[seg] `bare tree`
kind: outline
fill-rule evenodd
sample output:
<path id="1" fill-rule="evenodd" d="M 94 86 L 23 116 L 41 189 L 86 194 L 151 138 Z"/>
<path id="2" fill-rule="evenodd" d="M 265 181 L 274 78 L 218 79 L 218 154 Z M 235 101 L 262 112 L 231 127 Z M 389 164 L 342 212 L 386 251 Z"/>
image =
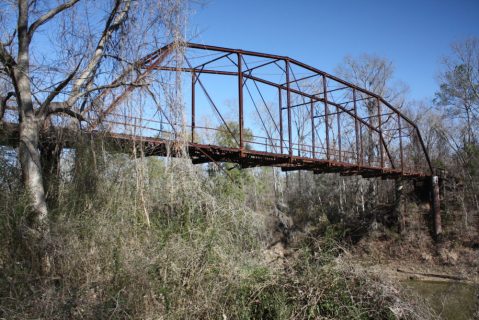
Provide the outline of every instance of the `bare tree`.
<path id="1" fill-rule="evenodd" d="M 85 110 L 105 107 L 96 97 L 102 97 L 100 93 L 107 89 L 114 90 L 131 84 L 139 78 L 131 75 L 137 67 L 135 63 L 140 57 L 181 34 L 184 16 L 184 5 L 182 0 L 151 1 L 109 0 L 102 1 L 86 0 L 51 1 L 20 0 L 1 2 L 0 19 L 0 74 L 3 81 L 0 104 L 0 116 L 4 117 L 7 101 L 11 101 L 18 112 L 20 140 L 18 153 L 22 171 L 23 181 L 31 209 L 28 221 L 29 230 L 38 242 L 47 241 L 49 232 L 47 204 L 45 198 L 39 142 L 41 129 L 55 115 L 68 115 L 73 122 L 85 120 Z M 48 267 L 48 261 L 42 261 L 43 267 Z"/>
<path id="2" fill-rule="evenodd" d="M 368 54 L 363 54 L 358 57 L 346 56 L 342 64 L 337 68 L 336 73 L 341 77 L 384 98 L 392 104 L 400 108 L 404 106 L 405 102 L 405 95 L 408 90 L 407 86 L 403 83 L 398 81 L 393 82 L 394 68 L 393 63 L 385 58 Z M 367 111 L 369 121 L 373 125 L 377 125 L 378 118 L 374 115 L 378 107 L 378 103 L 376 99 L 366 99 L 361 102 Z M 373 132 L 369 129 L 366 143 L 366 154 L 369 160 L 373 158 L 374 152 L 377 147 L 373 141 Z"/>
<path id="3" fill-rule="evenodd" d="M 342 77 L 357 85 L 381 96 L 395 106 L 402 106 L 405 101 L 405 94 L 408 90 L 408 87 L 403 83 L 396 80 L 393 84 L 394 68 L 393 63 L 385 58 L 368 54 L 363 54 L 358 57 L 346 56 L 341 64 L 336 70 L 337 75 Z"/>
<path id="4" fill-rule="evenodd" d="M 446 115 L 450 120 L 458 122 L 463 128 L 460 134 L 463 144 L 477 143 L 477 130 L 479 122 L 479 38 L 471 38 L 462 42 L 453 44 L 452 49 L 453 55 L 444 59 L 444 68 L 440 75 L 440 90 L 437 92 L 435 101 L 439 107 L 443 108 Z"/>
<path id="5" fill-rule="evenodd" d="M 447 143 L 453 155 L 449 171 L 464 182 L 464 188 L 458 195 L 462 204 L 464 215 L 464 225 L 468 227 L 469 213 L 473 207 L 477 213 L 479 209 L 478 186 L 479 158 L 479 143 L 478 139 L 479 115 L 479 37 L 467 39 L 452 45 L 452 54 L 444 59 L 443 68 L 439 77 L 440 86 L 435 98 L 436 105 L 443 116 L 444 123 L 448 125 L 439 128 L 438 132 Z"/>
<path id="6" fill-rule="evenodd" d="M 453 55 L 444 59 L 444 68 L 439 76 L 440 84 L 439 90 L 436 94 L 435 101 L 438 107 L 442 108 L 445 114 L 449 119 L 462 127 L 459 133 L 463 144 L 477 143 L 477 127 L 479 118 L 479 38 L 471 38 L 462 42 L 453 44 L 452 49 Z"/>
<path id="7" fill-rule="evenodd" d="M 357 57 L 346 56 L 340 66 L 336 69 L 336 73 L 341 77 L 384 98 L 392 104 L 402 109 L 405 104 L 405 96 L 408 89 L 406 85 L 399 81 L 394 81 L 394 68 L 393 63 L 385 58 L 368 54 L 363 54 Z M 365 183 L 367 187 L 363 189 L 363 182 L 358 180 L 361 197 L 362 209 L 364 212 L 364 201 L 368 211 L 373 210 L 373 204 L 378 198 L 378 187 L 379 181 L 371 180 Z M 376 127 L 380 124 L 378 122 L 377 111 L 379 108 L 377 99 L 364 99 L 357 106 L 368 114 L 366 119 L 371 125 Z M 364 142 L 365 154 L 369 163 L 373 160 L 379 151 L 379 139 L 374 139 L 373 130 L 368 130 L 367 135 Z"/>

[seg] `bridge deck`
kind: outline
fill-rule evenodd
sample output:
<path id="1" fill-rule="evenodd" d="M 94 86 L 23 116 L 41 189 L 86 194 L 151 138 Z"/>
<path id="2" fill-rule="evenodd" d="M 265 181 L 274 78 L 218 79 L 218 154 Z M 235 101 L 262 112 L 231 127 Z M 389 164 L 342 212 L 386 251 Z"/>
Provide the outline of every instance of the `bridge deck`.
<path id="1" fill-rule="evenodd" d="M 331 173 L 339 173 L 343 175 L 360 175 L 366 178 L 381 177 L 385 179 L 401 177 L 410 178 L 423 178 L 428 175 L 418 172 L 412 173 L 390 168 L 364 165 L 360 166 L 350 163 L 296 156 L 283 155 L 270 152 L 265 152 L 253 150 L 245 150 L 241 151 L 237 148 L 230 148 L 213 145 L 187 142 L 182 143 L 177 140 L 170 140 L 154 138 L 148 138 L 126 134 L 96 131 L 88 132 L 80 132 L 65 128 L 41 133 L 43 141 L 59 142 L 65 147 L 74 149 L 80 135 L 86 138 L 102 139 L 109 150 L 115 152 L 132 153 L 135 145 L 142 147 L 144 156 L 158 156 L 163 157 L 167 156 L 178 157 L 184 155 L 186 150 L 193 164 L 199 164 L 215 162 L 227 162 L 239 164 L 243 168 L 266 166 L 279 167 L 284 172 L 302 170 L 312 171 L 316 174 Z M 0 127 L 0 145 L 17 146 L 19 139 L 18 125 L 14 123 L 3 123 Z"/>

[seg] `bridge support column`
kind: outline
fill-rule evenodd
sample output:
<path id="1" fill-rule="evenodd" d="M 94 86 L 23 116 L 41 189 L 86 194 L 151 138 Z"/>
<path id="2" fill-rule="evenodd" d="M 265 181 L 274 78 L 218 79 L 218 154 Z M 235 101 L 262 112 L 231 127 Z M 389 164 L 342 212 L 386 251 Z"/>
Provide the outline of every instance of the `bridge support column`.
<path id="1" fill-rule="evenodd" d="M 406 233 L 406 214 L 405 201 L 404 186 L 404 182 L 402 178 L 396 178 L 395 181 L 395 192 L 396 190 L 395 197 L 395 215 L 397 218 L 398 228 L 398 232 L 402 235 Z"/>
<path id="2" fill-rule="evenodd" d="M 439 184 L 439 180 L 438 176 L 432 176 L 432 206 L 433 214 L 434 232 L 434 236 L 436 241 L 440 241 L 442 237 L 442 225 L 440 211 L 440 197 Z"/>

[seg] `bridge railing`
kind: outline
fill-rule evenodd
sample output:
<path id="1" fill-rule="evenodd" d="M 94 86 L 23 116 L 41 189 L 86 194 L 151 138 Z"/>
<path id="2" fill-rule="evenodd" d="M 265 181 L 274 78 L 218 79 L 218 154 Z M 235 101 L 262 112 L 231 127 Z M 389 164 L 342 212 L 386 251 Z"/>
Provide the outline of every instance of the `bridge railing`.
<path id="1" fill-rule="evenodd" d="M 185 142 L 211 145 L 229 148 L 239 148 L 239 144 L 221 144 L 217 139 L 217 135 L 227 136 L 231 134 L 226 129 L 219 127 L 195 126 L 195 141 L 190 141 L 192 126 L 188 124 L 179 124 L 153 119 L 149 119 L 112 112 L 102 122 L 103 130 L 121 134 L 129 134 L 147 138 L 169 140 L 173 141 L 180 140 L 185 140 Z M 324 159 L 329 155 L 331 161 L 357 165 L 358 159 L 354 143 L 344 144 L 340 150 L 337 145 L 337 141 L 333 140 L 328 150 L 323 146 L 312 146 L 311 141 L 299 142 L 295 141 L 291 144 L 292 156 L 301 158 Z M 245 150 L 253 150 L 264 154 L 281 155 L 289 155 L 289 140 L 263 135 L 256 135 L 250 134 L 244 141 Z M 405 140 L 403 146 L 403 164 L 406 172 L 414 172 L 418 170 L 427 170 L 427 167 L 419 167 L 417 160 L 419 152 L 410 142 L 418 138 L 413 138 L 409 141 Z M 364 166 L 373 167 L 381 167 L 381 161 L 378 151 L 378 147 L 374 145 L 375 149 L 370 155 L 366 153 L 360 160 Z M 399 160 L 399 147 L 390 142 L 391 136 L 385 135 L 388 140 L 387 144 L 390 148 L 390 152 L 394 160 Z M 171 129 L 176 125 L 181 126 L 182 132 L 175 132 Z M 393 168 L 386 162 L 382 166 L 388 168 Z M 281 143 L 284 147 L 281 154 Z"/>

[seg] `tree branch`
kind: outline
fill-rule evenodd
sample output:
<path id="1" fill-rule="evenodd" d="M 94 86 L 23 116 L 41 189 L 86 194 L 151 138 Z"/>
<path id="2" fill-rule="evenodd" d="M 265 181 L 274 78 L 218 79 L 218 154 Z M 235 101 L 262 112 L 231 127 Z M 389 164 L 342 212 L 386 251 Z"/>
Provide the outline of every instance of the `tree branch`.
<path id="1" fill-rule="evenodd" d="M 65 102 L 57 103 L 54 102 L 49 104 L 46 112 L 46 116 L 53 114 L 59 113 L 63 113 L 75 118 L 80 121 L 87 121 L 83 116 L 78 113 L 73 111 Z"/>
<path id="2" fill-rule="evenodd" d="M 89 94 L 90 93 L 97 91 L 106 90 L 105 92 L 109 92 L 111 88 L 112 89 L 117 88 L 122 86 L 137 87 L 141 87 L 146 85 L 147 84 L 142 84 L 138 82 L 125 82 L 115 81 L 111 83 L 111 84 L 99 86 L 80 92 L 70 98 L 75 101 L 76 101 L 81 98 L 81 97 Z M 64 102 L 66 106 L 71 107 L 72 105 L 71 106 L 68 102 Z M 104 95 L 103 91 L 100 95 L 100 96 L 104 96 Z M 95 98 L 95 102 L 99 99 Z"/>
<path id="3" fill-rule="evenodd" d="M 141 84 L 137 82 L 117 82 L 115 81 L 114 83 L 107 85 L 98 86 L 85 91 L 79 94 L 79 97 L 86 95 L 92 92 L 97 91 L 111 89 L 117 88 L 121 86 L 141 87 L 147 85 L 145 84 Z"/>
<path id="4" fill-rule="evenodd" d="M 9 40 L 5 43 L 3 44 L 6 46 L 10 46 L 13 42 L 14 39 L 16 35 L 17 30 L 14 30 L 14 31 Z"/>
<path id="5" fill-rule="evenodd" d="M 45 100 L 38 112 L 39 114 L 43 113 L 47 116 L 54 113 L 64 113 L 73 117 L 81 121 L 87 121 L 81 114 L 76 112 L 71 109 L 72 105 L 69 104 L 68 101 L 60 102 L 51 102 L 53 99 L 49 101 Z M 76 102 L 80 97 L 90 93 L 96 91 L 106 90 L 116 88 L 121 86 L 140 87 L 144 86 L 144 84 L 119 82 L 115 82 L 109 85 L 99 86 L 79 93 L 73 97 Z M 64 84 L 66 85 L 69 81 L 67 77 L 57 88 Z M 57 95 L 64 86 L 58 89 L 60 91 L 53 91 L 49 96 L 53 94 Z"/>
<path id="6" fill-rule="evenodd" d="M 32 36 L 36 29 L 53 18 L 58 14 L 63 11 L 73 6 L 80 1 L 78 0 L 71 0 L 69 1 L 56 7 L 40 17 L 33 23 L 31 25 L 28 30 L 28 36 L 31 41 Z"/>
<path id="7" fill-rule="evenodd" d="M 53 91 L 52 91 L 41 105 L 39 109 L 40 114 L 45 112 L 48 107 L 48 106 L 54 99 L 70 82 L 73 78 L 77 72 L 81 64 L 81 60 L 76 67 L 63 81 L 59 83 Z"/>
<path id="8" fill-rule="evenodd" d="M 4 44 L 0 42 L 0 61 L 10 72 L 10 68 L 16 65 L 16 61 L 15 60 L 5 48 L 5 46 Z"/>
<path id="9" fill-rule="evenodd" d="M 76 101 L 78 93 L 87 80 L 92 77 L 95 71 L 100 63 L 105 51 L 105 47 L 113 32 L 118 29 L 125 19 L 130 8 L 131 0 L 116 0 L 115 5 L 108 19 L 104 30 L 95 50 L 95 52 L 88 64 L 74 84 L 72 91 L 73 95 L 68 101 L 68 105 L 73 105 Z M 124 3 L 123 9 L 120 9 L 122 3 Z"/>
<path id="10" fill-rule="evenodd" d="M 13 92 L 8 92 L 6 96 L 5 97 L 1 97 L 0 102 L 0 121 L 2 121 L 6 110 L 6 106 L 7 102 L 11 97 L 15 95 L 15 93 Z"/>

